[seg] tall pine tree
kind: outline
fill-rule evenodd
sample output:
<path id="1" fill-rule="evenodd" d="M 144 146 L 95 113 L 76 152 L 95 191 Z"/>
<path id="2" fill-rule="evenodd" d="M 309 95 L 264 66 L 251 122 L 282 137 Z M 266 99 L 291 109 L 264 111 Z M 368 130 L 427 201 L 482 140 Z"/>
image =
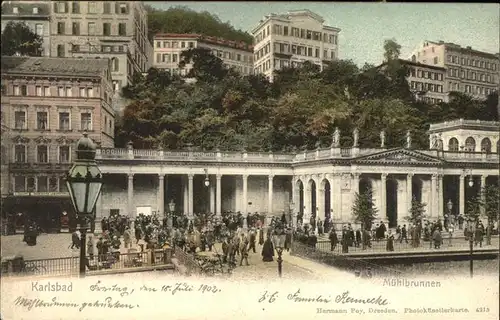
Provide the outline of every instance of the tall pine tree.
<path id="1" fill-rule="evenodd" d="M 361 193 L 355 193 L 355 200 L 352 208 L 352 212 L 355 221 L 362 224 L 362 230 L 370 230 L 374 220 L 376 219 L 378 210 L 375 206 L 373 200 L 371 187 L 367 189 L 367 190 Z"/>

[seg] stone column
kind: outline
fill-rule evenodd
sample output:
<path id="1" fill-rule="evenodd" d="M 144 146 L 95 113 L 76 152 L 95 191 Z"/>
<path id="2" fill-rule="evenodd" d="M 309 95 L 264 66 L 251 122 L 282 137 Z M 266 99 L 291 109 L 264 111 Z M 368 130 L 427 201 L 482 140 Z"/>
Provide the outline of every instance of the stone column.
<path id="1" fill-rule="evenodd" d="M 242 213 L 244 217 L 246 217 L 248 209 L 248 176 L 247 174 L 243 174 L 242 177 L 242 190 L 243 188 L 242 195 Z"/>
<path id="2" fill-rule="evenodd" d="M 324 194 L 325 189 L 320 187 L 320 183 L 317 183 L 316 186 L 316 221 L 318 221 L 318 219 L 324 220 L 324 214 L 325 216 L 324 207 Z"/>
<path id="3" fill-rule="evenodd" d="M 183 198 L 183 214 L 187 214 L 189 209 L 189 202 L 188 198 L 189 198 L 187 182 L 187 178 L 184 176 L 182 176 L 182 180 Z"/>
<path id="4" fill-rule="evenodd" d="M 381 218 L 384 220 L 388 219 L 387 214 L 387 203 L 386 205 L 387 198 L 386 194 L 387 178 L 388 174 L 387 173 L 383 173 L 381 174 L 380 191 L 380 201 L 381 205 L 380 212 Z"/>
<path id="5" fill-rule="evenodd" d="M 101 226 L 101 221 L 103 216 L 102 207 L 102 197 L 103 199 L 102 192 L 98 197 L 96 204 L 95 212 L 96 212 L 95 224 L 94 233 L 98 234 L 101 233 L 102 233 Z"/>
<path id="6" fill-rule="evenodd" d="M 273 183 L 274 175 L 269 175 L 268 178 L 268 213 L 271 214 L 272 214 L 273 210 Z"/>
<path id="7" fill-rule="evenodd" d="M 221 206 L 222 202 L 221 195 L 221 181 L 222 175 L 217 174 L 216 177 L 216 214 L 219 218 L 221 215 Z"/>
<path id="8" fill-rule="evenodd" d="M 215 186 L 213 183 L 213 181 L 210 181 L 210 187 L 209 185 L 210 191 L 210 213 L 214 213 L 216 212 L 215 208 L 216 204 L 216 193 Z M 210 180 L 212 180 L 211 178 Z"/>
<path id="9" fill-rule="evenodd" d="M 333 219 L 340 220 L 342 220 L 342 175 L 339 173 L 335 173 L 332 180 L 331 181 L 331 185 L 330 196 L 332 205 L 331 206 L 333 210 L 334 208 L 334 215 L 332 215 L 332 222 L 334 222 Z M 333 204 L 335 204 L 335 209 L 333 205 Z"/>
<path id="10" fill-rule="evenodd" d="M 133 201 L 134 187 L 133 183 L 134 175 L 133 173 L 129 173 L 128 176 L 128 212 L 129 210 L 128 215 L 129 217 L 135 219 L 135 210 Z"/>
<path id="11" fill-rule="evenodd" d="M 158 214 L 160 221 L 163 219 L 164 215 L 164 175 L 159 173 L 158 178 L 158 183 L 157 202 L 157 208 Z"/>
<path id="12" fill-rule="evenodd" d="M 295 182 L 293 175 L 291 180 L 292 188 L 292 197 L 291 202 L 292 200 L 293 207 L 289 206 L 292 214 L 297 211 L 297 205 L 298 199 L 297 195 L 296 180 Z"/>
<path id="13" fill-rule="evenodd" d="M 484 204 L 486 202 L 485 193 L 486 181 L 487 175 L 481 175 L 480 190 L 480 196 L 481 202 Z M 484 205 L 482 206 L 480 206 L 480 211 L 481 215 L 484 215 L 485 213 L 485 209 Z"/>
<path id="14" fill-rule="evenodd" d="M 194 203 L 193 184 L 194 174 L 188 174 L 188 213 L 190 217 L 192 217 L 194 212 L 193 211 Z"/>
<path id="15" fill-rule="evenodd" d="M 438 205 L 436 214 L 439 218 L 440 213 L 441 215 L 443 214 L 444 204 L 444 176 L 441 174 L 440 174 L 436 177 L 438 178 L 437 182 L 438 186 L 438 193 L 437 198 L 438 196 L 437 207 Z"/>
<path id="16" fill-rule="evenodd" d="M 352 202 L 354 202 L 356 192 L 357 193 L 359 193 L 359 189 L 360 175 L 359 173 L 352 173 L 352 188 L 353 192 L 352 193 L 353 195 Z"/>
<path id="17" fill-rule="evenodd" d="M 406 189 L 406 206 L 407 216 L 409 216 L 412 200 L 412 185 L 413 173 L 409 173 L 407 174 Z"/>
<path id="18" fill-rule="evenodd" d="M 307 177 L 305 180 L 304 186 L 304 190 L 303 217 L 303 225 L 308 224 L 310 223 L 311 213 L 311 189 L 309 184 L 309 180 Z"/>
<path id="19" fill-rule="evenodd" d="M 465 213 L 465 188 L 464 183 L 465 179 L 465 175 L 461 174 L 459 178 L 459 214 L 464 215 Z"/>
<path id="20" fill-rule="evenodd" d="M 430 197 L 429 212 L 430 216 L 434 217 L 438 217 L 439 215 L 439 211 L 437 207 L 439 205 L 437 201 L 436 201 L 438 196 L 437 193 L 437 174 L 432 174 L 431 179 L 431 184 L 430 189 L 431 187 Z"/>

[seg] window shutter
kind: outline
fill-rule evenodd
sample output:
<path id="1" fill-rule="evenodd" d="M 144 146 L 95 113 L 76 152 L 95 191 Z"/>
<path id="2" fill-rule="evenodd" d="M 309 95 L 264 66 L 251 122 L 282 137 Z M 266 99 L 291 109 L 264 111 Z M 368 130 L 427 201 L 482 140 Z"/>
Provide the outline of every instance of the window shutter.
<path id="1" fill-rule="evenodd" d="M 68 4 L 69 3 L 65 2 L 65 13 L 68 13 L 69 12 L 68 8 Z"/>

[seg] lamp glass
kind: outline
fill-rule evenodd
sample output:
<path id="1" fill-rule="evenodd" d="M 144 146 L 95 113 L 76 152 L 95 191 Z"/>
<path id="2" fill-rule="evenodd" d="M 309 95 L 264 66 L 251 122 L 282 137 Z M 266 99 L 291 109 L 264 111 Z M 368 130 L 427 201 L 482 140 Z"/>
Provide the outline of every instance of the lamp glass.
<path id="1" fill-rule="evenodd" d="M 471 178 L 468 183 L 471 188 L 474 184 L 473 180 Z"/>
<path id="2" fill-rule="evenodd" d="M 208 177 L 207 179 L 206 177 L 204 183 L 207 188 L 210 184 Z"/>
<path id="3" fill-rule="evenodd" d="M 169 207 L 169 208 L 172 213 L 175 209 L 175 204 L 171 203 L 170 202 Z"/>
<path id="4" fill-rule="evenodd" d="M 81 181 L 73 181 L 69 183 L 70 185 L 70 194 L 74 200 L 75 207 L 78 213 L 85 214 L 86 187 L 87 185 L 85 182 Z"/>

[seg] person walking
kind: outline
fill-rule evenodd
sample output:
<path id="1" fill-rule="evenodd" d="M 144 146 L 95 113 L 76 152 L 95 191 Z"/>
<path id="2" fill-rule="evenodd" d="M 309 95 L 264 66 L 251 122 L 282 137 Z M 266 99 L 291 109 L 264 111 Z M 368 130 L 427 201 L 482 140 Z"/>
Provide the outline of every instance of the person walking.
<path id="1" fill-rule="evenodd" d="M 87 246 L 87 253 L 92 261 L 94 258 L 94 244 L 93 237 L 89 236 L 91 237 L 88 237 Z"/>
<path id="2" fill-rule="evenodd" d="M 386 250 L 389 251 L 394 251 L 394 235 L 393 235 L 391 230 L 389 228 L 387 236 Z"/>
<path id="3" fill-rule="evenodd" d="M 77 250 L 78 249 L 80 248 L 80 239 L 76 230 L 72 234 L 72 243 L 71 248 L 72 250 L 75 246 Z"/>
<path id="4" fill-rule="evenodd" d="M 335 229 L 332 229 L 329 234 L 330 245 L 331 247 L 330 251 L 334 251 L 336 248 L 338 242 L 338 238 Z"/>
<path id="5" fill-rule="evenodd" d="M 401 230 L 401 234 L 400 241 L 401 244 L 404 239 L 406 243 L 408 243 L 408 239 L 407 234 L 406 224 L 404 224 Z"/>
<path id="6" fill-rule="evenodd" d="M 124 234 L 123 232 L 124 244 L 125 248 L 127 248 L 131 247 L 132 243 L 132 236 L 131 229 L 127 226 L 125 229 Z"/>
<path id="7" fill-rule="evenodd" d="M 252 227 L 249 234 L 249 246 L 248 250 L 249 252 L 251 248 L 254 254 L 255 252 L 256 254 L 256 233 L 254 228 Z"/>
<path id="8" fill-rule="evenodd" d="M 242 241 L 241 239 L 240 250 L 241 256 L 240 261 L 240 265 L 241 267 L 243 262 L 245 259 L 246 266 L 249 266 L 248 259 L 248 239 L 245 237 L 243 237 Z"/>

